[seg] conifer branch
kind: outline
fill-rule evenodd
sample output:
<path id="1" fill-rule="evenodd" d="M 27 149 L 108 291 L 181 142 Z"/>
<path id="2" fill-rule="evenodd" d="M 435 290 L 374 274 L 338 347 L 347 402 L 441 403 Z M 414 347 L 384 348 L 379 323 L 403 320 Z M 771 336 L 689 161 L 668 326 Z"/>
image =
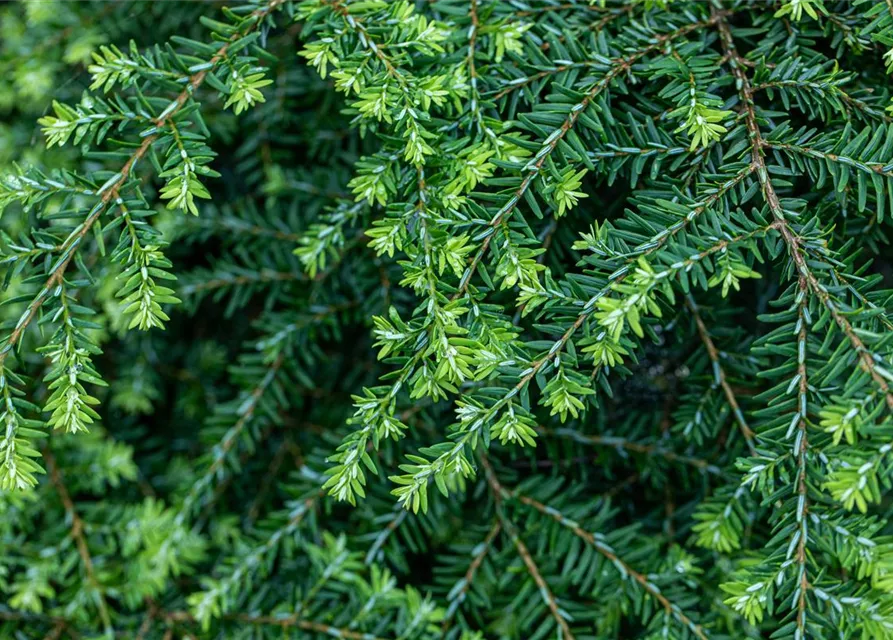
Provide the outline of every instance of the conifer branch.
<path id="1" fill-rule="evenodd" d="M 545 355 L 531 362 L 511 388 L 484 411 L 475 415 L 471 425 L 453 435 L 453 442 L 448 444 L 432 461 L 412 468 L 413 473 L 406 476 L 398 476 L 390 478 L 403 486 L 396 490 L 402 504 L 417 511 L 425 503 L 429 479 L 442 484 L 444 474 L 458 472 L 467 477 L 473 473 L 464 458 L 466 446 L 475 444 L 481 431 L 490 424 L 499 411 L 511 402 L 513 398 L 523 391 L 535 377 L 557 358 L 576 332 L 589 317 L 600 310 L 597 303 L 612 292 L 617 283 L 621 282 L 633 271 L 627 267 L 614 272 L 607 286 L 601 289 L 584 304 L 583 309 L 571 325 L 553 344 Z M 684 270 L 716 253 L 725 251 L 729 247 L 765 233 L 770 228 L 765 226 L 732 238 L 720 240 L 708 248 L 681 261 L 659 273 L 647 272 L 646 294 L 633 294 L 646 296 L 669 276 Z M 334 475 L 330 482 L 340 476 Z M 600 362 L 596 369 L 602 367 Z"/>
<path id="2" fill-rule="evenodd" d="M 796 419 L 798 423 L 799 431 L 794 453 L 797 457 L 797 467 L 796 492 L 799 496 L 796 513 L 796 520 L 799 526 L 794 537 L 797 549 L 795 558 L 798 566 L 796 609 L 797 637 L 804 637 L 807 625 L 807 594 L 811 587 L 807 573 L 808 510 L 806 478 L 807 454 L 809 443 L 807 430 L 808 390 L 806 363 L 807 320 L 804 316 L 807 294 L 811 288 L 814 293 L 818 291 L 817 285 L 800 252 L 799 239 L 790 228 L 779 198 L 771 182 L 764 157 L 764 145 L 757 118 L 753 98 L 753 90 L 746 72 L 739 62 L 740 57 L 735 47 L 730 28 L 723 19 L 718 24 L 724 49 L 735 78 L 742 105 L 751 148 L 752 160 L 764 198 L 774 218 L 791 256 L 798 268 L 799 306 L 798 365 L 799 388 Z"/>
<path id="3" fill-rule="evenodd" d="M 22 335 L 53 288 L 60 284 L 67 268 L 79 246 L 102 214 L 113 204 L 118 202 L 120 190 L 126 183 L 137 164 L 145 155 L 162 134 L 153 133 L 146 136 L 121 169 L 95 193 L 100 196 L 98 204 L 93 207 L 89 216 L 70 235 L 64 249 L 66 257 L 53 268 L 45 284 L 29 306 L 11 334 L 6 339 L 0 353 L 0 370 L 3 366 L 6 358 L 19 341 Z M 239 38 L 235 37 L 223 44 L 209 61 L 208 67 L 189 77 L 187 86 L 153 122 L 155 130 L 160 130 L 169 125 L 194 93 L 203 83 L 210 69 L 225 59 L 229 46 Z M 266 7 L 256 10 L 252 15 L 251 30 L 261 24 L 262 20 L 286 0 L 270 0 Z M 245 33 L 237 33 L 241 38 Z"/>
<path id="4" fill-rule="evenodd" d="M 836 279 L 845 284 L 850 293 L 862 304 L 871 309 L 879 309 L 880 307 L 872 302 L 861 293 L 856 288 L 852 283 L 850 277 L 843 274 L 837 268 L 833 268 L 832 271 Z M 893 331 L 893 321 L 886 312 L 882 311 L 878 316 L 881 322 L 888 330 Z"/>
<path id="5" fill-rule="evenodd" d="M 226 600 L 231 592 L 239 586 L 241 582 L 262 566 L 267 555 L 273 553 L 282 541 L 286 540 L 297 531 L 305 519 L 313 510 L 322 493 L 318 492 L 303 500 L 293 502 L 288 508 L 288 519 L 284 524 L 274 531 L 259 545 L 237 559 L 234 565 L 228 568 L 227 574 L 204 591 L 192 594 L 189 599 L 199 621 L 206 630 L 212 618 L 227 612 Z M 296 621 L 306 604 L 298 607 Z"/>
<path id="6" fill-rule="evenodd" d="M 478 87 L 479 79 L 475 61 L 478 33 L 480 26 L 478 11 L 478 0 L 469 0 L 469 17 L 471 24 L 468 34 L 468 53 L 466 59 L 470 80 L 471 98 L 469 107 L 481 132 L 486 132 L 489 128 L 484 125 L 480 104 L 480 95 Z"/>
<path id="7" fill-rule="evenodd" d="M 277 448 L 268 468 L 263 477 L 263 481 L 254 498 L 246 514 L 246 521 L 251 522 L 256 521 L 262 505 L 271 489 L 276 478 L 288 454 L 291 453 L 291 448 L 295 446 L 287 435 Z"/>
<path id="8" fill-rule="evenodd" d="M 450 593 L 451 601 L 443 620 L 441 630 L 444 634 L 451 628 L 454 617 L 459 608 L 465 600 L 469 591 L 472 587 L 475 575 L 491 549 L 496 538 L 502 530 L 502 522 L 498 518 L 485 537 L 481 545 L 477 545 L 478 551 L 473 555 L 472 560 L 462 579 L 457 584 Z"/>
<path id="9" fill-rule="evenodd" d="M 622 576 L 630 576 L 673 617 L 683 624 L 699 639 L 704 640 L 708 637 L 702 627 L 696 624 L 682 612 L 680 608 L 672 603 L 663 595 L 658 587 L 650 582 L 646 576 L 634 570 L 617 556 L 611 547 L 597 538 L 597 534 L 593 534 L 583 530 L 580 526 L 573 521 L 566 518 L 558 511 L 520 493 L 505 489 L 499 482 L 486 456 L 482 455 L 481 461 L 495 499 L 516 500 L 555 520 L 572 531 L 577 536 L 584 540 L 612 563 Z"/>
<path id="10" fill-rule="evenodd" d="M 893 393 L 886 379 L 878 372 L 874 357 L 871 352 L 865 345 L 852 325 L 833 300 L 827 290 L 817 279 L 807 266 L 799 250 L 797 237 L 786 226 L 782 228 L 789 231 L 782 234 L 792 251 L 797 251 L 796 255 L 800 256 L 799 260 L 795 259 L 805 276 L 808 288 L 822 303 L 829 311 L 832 317 L 858 355 L 859 365 L 872 379 L 881 392 L 885 399 L 888 409 L 893 413 Z"/>
<path id="11" fill-rule="evenodd" d="M 893 178 L 893 163 L 873 162 L 865 162 L 843 155 L 823 151 L 806 146 L 762 141 L 762 146 L 768 149 L 777 149 L 797 153 L 829 162 L 840 163 L 867 173 L 874 174 L 888 178 Z"/>
<path id="12" fill-rule="evenodd" d="M 589 22 L 585 30 L 597 35 L 603 31 L 606 26 L 618 18 L 626 15 L 630 13 L 636 8 L 636 4 L 626 4 L 620 7 L 609 8 L 608 13 L 597 21 Z M 547 41 L 541 45 L 541 50 L 545 52 L 549 50 L 551 46 L 551 42 Z M 543 7 L 542 11 L 556 10 L 562 5 L 557 5 L 555 9 L 551 7 Z M 559 38 L 559 42 L 564 42 L 566 38 L 563 33 Z"/>
<path id="13" fill-rule="evenodd" d="M 0 633 L 30 638 L 337 637 L 353 640 L 481 640 L 485 636 L 707 637 L 718 634 L 806 637 L 824 634 L 893 640 L 893 552 L 883 502 L 893 471 L 893 297 L 886 281 L 893 192 L 893 109 L 884 80 L 893 74 L 893 0 L 739 2 L 546 0 L 241 0 L 224 8 L 188 2 L 134 12 L 131 0 L 97 13 L 91 3 L 0 4 L 0 113 L 0 282 L 0 602 Z M 40 452 L 48 427 L 79 433 L 64 450 Z M 88 91 L 65 70 L 85 69 Z M 415 571 L 418 558 L 432 559 L 431 571 Z M 47 144 L 33 144 L 35 119 Z"/>
<path id="14" fill-rule="evenodd" d="M 526 17 L 539 15 L 545 13 L 573 10 L 577 10 L 588 11 L 598 13 L 613 13 L 618 11 L 619 8 L 607 7 L 597 4 L 589 4 L 579 5 L 575 3 L 563 3 L 559 4 L 554 4 L 520 10 L 514 14 L 519 17 Z M 629 7 L 623 7 L 623 9 L 629 9 Z"/>
<path id="15" fill-rule="evenodd" d="M 753 84 L 753 92 L 755 93 L 769 89 L 773 89 L 793 87 L 809 89 L 818 93 L 825 94 L 842 101 L 847 105 L 859 111 L 879 119 L 889 122 L 891 118 L 882 111 L 875 109 L 863 101 L 851 96 L 839 87 L 830 83 L 814 82 L 796 79 L 788 80 L 775 80 Z"/>
<path id="16" fill-rule="evenodd" d="M 480 458 L 485 470 L 485 475 L 493 498 L 496 503 L 497 515 L 503 528 L 512 541 L 528 571 L 538 588 L 539 592 L 561 631 L 558 637 L 562 640 L 575 640 L 562 611 L 533 558 L 520 536 L 514 524 L 504 513 L 502 503 L 505 492 L 495 475 L 484 453 Z"/>
<path id="17" fill-rule="evenodd" d="M 652 43 L 636 52 L 614 61 L 602 78 L 592 85 L 578 104 L 574 105 L 559 128 L 555 129 L 543 143 L 533 160 L 524 167 L 525 175 L 518 188 L 499 210 L 489 223 L 489 232 L 484 238 L 480 247 L 462 276 L 458 290 L 453 296 L 454 300 L 464 295 L 477 268 L 483 258 L 487 253 L 497 228 L 510 218 L 549 158 L 559 144 L 598 95 L 608 88 L 614 80 L 630 70 L 633 64 L 645 56 L 659 49 L 667 43 L 698 29 L 716 23 L 724 13 L 715 15 L 708 20 L 687 25 L 672 32 L 654 37 Z"/>
<path id="18" fill-rule="evenodd" d="M 284 353 L 280 353 L 269 365 L 266 373 L 257 386 L 247 395 L 240 405 L 239 418 L 227 432 L 216 448 L 215 454 L 212 462 L 197 482 L 193 484 L 183 501 L 177 516 L 177 523 L 185 523 L 194 507 L 194 503 L 200 499 L 205 489 L 213 480 L 222 468 L 229 452 L 237 442 L 240 435 L 246 426 L 252 419 L 265 393 L 273 382 L 278 372 L 285 362 L 286 358 Z"/>
<path id="19" fill-rule="evenodd" d="M 87 582 L 96 595 L 96 601 L 105 636 L 113 637 L 114 633 L 110 614 L 103 590 L 95 575 L 94 564 L 84 534 L 84 522 L 80 517 L 64 483 L 55 458 L 49 447 L 45 446 L 42 450 L 49 474 L 50 480 L 63 505 L 67 518 L 70 522 L 70 534 L 75 543 L 85 574 Z"/>
<path id="20" fill-rule="evenodd" d="M 798 273 L 802 275 L 809 291 L 818 298 L 831 315 L 858 355 L 860 366 L 872 379 L 884 395 L 888 408 L 893 412 L 893 394 L 885 378 L 877 372 L 873 357 L 857 334 L 849 321 L 842 313 L 808 266 L 802 252 L 801 241 L 789 225 L 779 198 L 771 182 L 764 157 L 765 144 L 760 131 L 753 100 L 753 91 L 748 77 L 739 62 L 740 57 L 735 48 L 729 27 L 724 19 L 718 19 L 717 23 L 721 34 L 723 43 L 739 87 L 739 92 L 743 106 L 743 112 L 752 148 L 752 164 L 757 175 L 767 204 L 776 221 L 778 229 L 787 246 Z"/>
<path id="21" fill-rule="evenodd" d="M 795 445 L 795 453 L 797 457 L 798 475 L 795 481 L 798 503 L 796 518 L 799 525 L 798 532 L 796 558 L 798 569 L 799 596 L 797 600 L 797 626 L 802 635 L 805 631 L 806 625 L 807 607 L 806 596 L 811 587 L 807 571 L 807 543 L 809 534 L 807 522 L 808 509 L 807 466 L 806 456 L 809 446 L 807 418 L 808 400 L 807 396 L 809 383 L 805 355 L 807 336 L 807 319 L 804 315 L 807 286 L 804 276 L 800 276 L 798 284 L 803 298 L 799 306 L 799 323 L 798 344 L 803 355 L 798 357 L 798 374 L 799 378 L 798 403 L 800 418 L 798 423 L 799 435 Z"/>
<path id="22" fill-rule="evenodd" d="M 408 516 L 409 512 L 399 508 L 399 505 L 395 505 L 393 512 L 393 517 L 377 537 L 366 554 L 365 561 L 367 565 L 372 563 L 376 556 L 387 541 L 390 536 L 395 532 Z"/>
<path id="23" fill-rule="evenodd" d="M 736 397 L 728 381 L 724 370 L 722 366 L 720 353 L 713 342 L 706 325 L 701 317 L 693 297 L 689 294 L 686 298 L 686 304 L 691 312 L 697 328 L 698 333 L 712 363 L 714 378 L 721 387 L 741 432 L 746 441 L 751 455 L 756 455 L 755 440 L 755 434 L 748 424 L 741 410 Z"/>

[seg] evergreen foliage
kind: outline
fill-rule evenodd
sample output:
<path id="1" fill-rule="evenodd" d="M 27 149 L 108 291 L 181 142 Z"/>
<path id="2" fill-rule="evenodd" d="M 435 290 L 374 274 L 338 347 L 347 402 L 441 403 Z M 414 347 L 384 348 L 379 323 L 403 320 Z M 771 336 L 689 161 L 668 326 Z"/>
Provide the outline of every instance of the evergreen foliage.
<path id="1" fill-rule="evenodd" d="M 893 639 L 893 526 L 886 517 L 893 477 L 893 299 L 890 240 L 893 215 L 893 2 L 877 0 L 238 0 L 233 3 L 32 1 L 0 5 L 0 258 L 4 287 L 0 302 L 0 638 L 340 638 L 353 640 L 683 638 Z"/>

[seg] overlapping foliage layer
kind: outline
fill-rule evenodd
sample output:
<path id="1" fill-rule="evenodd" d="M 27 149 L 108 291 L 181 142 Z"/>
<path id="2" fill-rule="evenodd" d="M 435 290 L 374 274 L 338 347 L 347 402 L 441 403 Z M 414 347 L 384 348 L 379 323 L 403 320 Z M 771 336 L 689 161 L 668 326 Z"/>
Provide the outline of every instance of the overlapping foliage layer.
<path id="1" fill-rule="evenodd" d="M 888 0 L 607 0 L 241 0 L 235 5 L 183 2 L 28 2 L 0 6 L 0 196 L 4 285 L 0 353 L 0 638 L 338 638 L 376 640 L 519 638 L 893 638 L 893 540 L 886 517 L 893 467 L 893 300 L 889 238 L 893 213 L 893 4 Z"/>

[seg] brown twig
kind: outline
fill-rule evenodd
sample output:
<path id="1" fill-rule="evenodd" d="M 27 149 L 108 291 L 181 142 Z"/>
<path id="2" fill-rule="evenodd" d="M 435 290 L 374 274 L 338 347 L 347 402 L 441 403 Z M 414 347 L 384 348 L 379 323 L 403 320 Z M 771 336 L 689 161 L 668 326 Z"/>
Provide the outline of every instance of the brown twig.
<path id="1" fill-rule="evenodd" d="M 50 480 L 60 499 L 70 523 L 70 534 L 74 541 L 86 575 L 86 580 L 97 595 L 97 604 L 105 633 L 110 636 L 113 632 L 109 610 L 104 594 L 95 574 L 94 565 L 84 534 L 84 524 L 77 511 L 63 480 L 55 458 L 48 445 L 43 448 L 42 452 L 49 474 Z"/>
<path id="2" fill-rule="evenodd" d="M 686 302 L 691 312 L 701 339 L 712 363 L 714 376 L 722 389 L 752 456 L 756 454 L 755 435 L 745 419 L 733 390 L 729 384 L 724 370 L 721 364 L 721 356 L 713 341 L 705 324 L 699 313 L 698 308 L 692 296 L 686 296 Z"/>
<path id="3" fill-rule="evenodd" d="M 463 603 L 473 582 L 474 576 L 492 547 L 493 542 L 502 529 L 502 522 L 498 519 L 494 523 L 483 542 L 480 546 L 480 550 L 474 555 L 470 564 L 463 578 L 463 585 L 453 599 L 453 603 L 448 610 L 444 618 L 441 631 L 444 635 L 449 629 L 452 623 L 453 617 L 461 604 Z"/>
<path id="4" fill-rule="evenodd" d="M 481 462 L 484 467 L 486 478 L 496 505 L 498 517 L 503 527 L 511 539 L 528 571 L 538 588 L 541 595 L 562 633 L 559 640 L 574 640 L 574 637 L 564 617 L 559 609 L 556 599 L 548 585 L 542 576 L 532 556 L 520 536 L 512 521 L 505 514 L 502 507 L 502 501 L 505 491 L 499 482 L 485 454 L 481 454 Z"/>

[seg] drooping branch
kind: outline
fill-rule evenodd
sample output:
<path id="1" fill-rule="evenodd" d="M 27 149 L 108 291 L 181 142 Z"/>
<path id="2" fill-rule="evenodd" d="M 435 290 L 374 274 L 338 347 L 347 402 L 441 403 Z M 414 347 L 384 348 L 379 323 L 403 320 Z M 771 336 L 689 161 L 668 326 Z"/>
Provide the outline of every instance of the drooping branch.
<path id="1" fill-rule="evenodd" d="M 802 638 L 807 625 L 807 593 L 811 587 L 807 571 L 808 509 L 806 478 L 806 457 L 809 446 L 807 426 L 807 389 L 806 354 L 807 322 L 803 315 L 807 303 L 806 296 L 810 290 L 822 297 L 819 286 L 807 265 L 801 251 L 799 238 L 793 231 L 787 221 L 780 200 L 770 179 L 764 156 L 764 144 L 756 114 L 753 98 L 753 90 L 745 68 L 738 62 L 741 58 L 736 49 L 728 23 L 723 18 L 717 22 L 726 56 L 735 76 L 751 147 L 752 162 L 759 180 L 764 199 L 774 218 L 776 227 L 782 235 L 799 273 L 798 286 L 800 291 L 799 302 L 798 364 L 799 388 L 796 418 L 800 432 L 795 453 L 797 457 L 797 477 L 795 491 L 799 496 L 796 518 L 798 524 L 796 537 L 799 595 L 796 601 L 796 620 L 798 633 Z M 893 404 L 893 394 L 889 399 Z"/>
<path id="2" fill-rule="evenodd" d="M 776 222 L 776 226 L 787 247 L 792 260 L 808 291 L 817 298 L 828 311 L 857 354 L 860 367 L 868 374 L 884 395 L 888 408 L 893 412 L 893 393 L 887 381 L 876 369 L 875 360 L 844 313 L 839 308 L 808 265 L 803 251 L 801 238 L 794 232 L 786 218 L 781 201 L 771 181 L 765 159 L 766 144 L 762 136 L 757 118 L 752 86 L 736 49 L 728 23 L 720 16 L 716 22 L 720 32 L 723 46 L 737 84 L 742 104 L 742 111 L 750 142 L 753 168 L 757 175 L 765 201 Z M 715 15 L 719 16 L 718 12 L 714 10 Z"/>

